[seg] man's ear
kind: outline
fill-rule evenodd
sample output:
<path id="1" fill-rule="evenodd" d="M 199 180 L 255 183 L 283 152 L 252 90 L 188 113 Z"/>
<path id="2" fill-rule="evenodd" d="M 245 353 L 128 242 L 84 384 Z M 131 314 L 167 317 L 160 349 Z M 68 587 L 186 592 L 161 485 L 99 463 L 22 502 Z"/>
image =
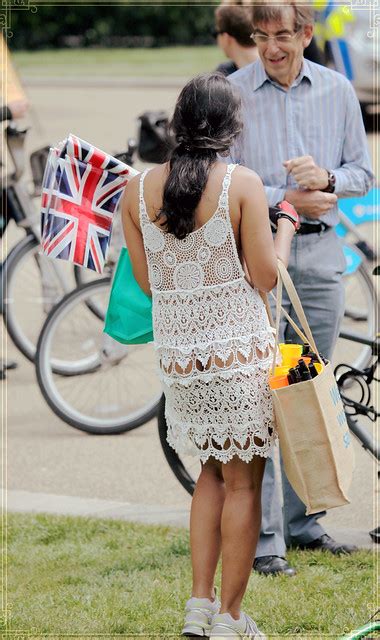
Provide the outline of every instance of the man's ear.
<path id="1" fill-rule="evenodd" d="M 230 52 L 231 46 L 233 46 L 235 42 L 236 44 L 236 39 L 232 36 L 226 32 L 224 35 L 225 35 L 225 40 L 226 46 Z"/>
<path id="2" fill-rule="evenodd" d="M 305 49 L 310 43 L 313 37 L 314 29 L 313 25 L 305 25 L 303 31 L 303 45 Z"/>

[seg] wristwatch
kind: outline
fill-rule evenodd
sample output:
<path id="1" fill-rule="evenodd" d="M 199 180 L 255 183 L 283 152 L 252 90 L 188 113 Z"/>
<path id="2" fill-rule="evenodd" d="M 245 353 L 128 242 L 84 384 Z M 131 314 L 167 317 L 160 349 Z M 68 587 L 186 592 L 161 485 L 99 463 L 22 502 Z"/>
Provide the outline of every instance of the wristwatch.
<path id="1" fill-rule="evenodd" d="M 329 193 L 334 193 L 335 191 L 336 178 L 333 172 L 326 169 L 326 170 L 328 174 L 328 186 L 322 191 Z"/>

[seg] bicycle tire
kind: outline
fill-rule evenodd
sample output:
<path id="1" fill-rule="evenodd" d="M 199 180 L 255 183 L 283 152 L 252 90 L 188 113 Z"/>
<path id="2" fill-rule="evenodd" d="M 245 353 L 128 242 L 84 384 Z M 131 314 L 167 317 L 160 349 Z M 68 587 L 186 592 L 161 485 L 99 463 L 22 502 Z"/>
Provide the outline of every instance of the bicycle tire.
<path id="1" fill-rule="evenodd" d="M 346 285 L 352 285 L 355 290 L 360 292 L 365 303 L 365 308 L 362 303 L 362 311 L 366 311 L 366 325 L 364 331 L 362 322 L 353 320 L 347 317 L 344 318 L 341 327 L 341 331 L 357 333 L 361 333 L 369 339 L 374 340 L 377 330 L 378 304 L 377 293 L 372 281 L 370 275 L 362 263 L 355 272 L 348 276 L 344 276 L 344 281 Z M 351 343 L 357 347 L 347 347 L 347 341 L 339 337 L 333 358 L 334 364 L 339 364 L 346 360 L 348 364 L 358 369 L 364 369 L 372 362 L 372 355 L 371 348 L 357 343 Z M 348 321 L 352 323 L 347 327 Z M 346 299 L 346 304 L 348 308 L 348 302 Z M 354 351 L 350 354 L 350 349 Z"/>
<path id="2" fill-rule="evenodd" d="M 36 287 L 31 260 L 25 269 L 25 262 L 30 258 L 37 259 L 38 255 L 39 243 L 34 235 L 28 235 L 19 242 L 9 254 L 3 266 L 3 282 L 2 303 L 3 319 L 10 338 L 21 353 L 33 363 L 35 359 L 37 342 L 41 328 L 47 314 L 44 309 L 44 305 L 52 306 L 65 293 L 61 283 L 55 280 L 52 287 L 59 294 L 54 296 L 54 300 L 48 300 L 43 290 L 40 264 L 36 261 L 38 273 L 38 283 Z M 33 337 L 31 333 L 32 329 L 31 319 L 38 314 L 35 323 L 35 331 Z M 37 295 L 37 289 L 41 285 L 41 296 Z M 25 315 L 25 304 L 29 306 Z M 17 289 L 22 282 L 22 290 Z M 22 309 L 19 310 L 19 303 L 22 303 Z M 30 291 L 33 296 L 28 297 Z M 21 325 L 24 320 L 25 326 Z"/>
<path id="3" fill-rule="evenodd" d="M 101 274 L 91 270 L 83 268 L 82 266 L 74 265 L 74 275 L 76 287 L 79 287 L 90 282 L 103 278 L 107 273 L 107 266 L 106 264 L 105 273 Z"/>
<path id="4" fill-rule="evenodd" d="M 84 282 L 82 278 L 82 276 L 83 268 L 78 266 L 79 265 L 74 265 L 74 276 L 77 287 L 78 287 L 85 283 Z"/>
<path id="5" fill-rule="evenodd" d="M 63 348 L 62 340 L 59 333 L 61 325 L 69 318 L 68 326 L 70 330 L 69 339 L 75 340 L 75 326 L 72 320 L 73 313 L 88 312 L 83 330 L 86 342 L 91 332 L 88 322 L 94 323 L 94 329 L 98 334 L 96 339 L 102 340 L 103 323 L 89 310 L 88 299 L 94 299 L 96 295 L 101 295 L 108 299 L 111 278 L 103 278 L 88 283 L 67 294 L 50 312 L 43 326 L 37 346 L 36 363 L 37 380 L 44 399 L 55 414 L 70 426 L 92 434 L 107 435 L 127 432 L 144 424 L 156 415 L 160 394 L 153 395 L 143 406 L 122 415 L 106 417 L 102 413 L 101 397 L 106 394 L 99 393 L 105 386 L 107 375 L 120 364 L 126 355 L 112 365 L 102 363 L 100 349 L 96 344 L 94 354 L 86 355 L 80 360 L 62 360 L 63 356 L 54 356 L 54 348 Z M 73 399 L 66 400 L 59 382 L 66 379 L 65 388 L 70 389 L 71 383 L 76 400 L 81 401 L 81 392 L 88 392 L 91 399 L 95 394 L 95 401 L 100 404 L 99 417 L 77 408 Z M 116 392 L 119 387 L 122 395 L 128 391 L 120 386 L 116 380 Z M 78 352 L 74 344 L 75 359 Z M 133 369 L 133 375 L 137 380 L 137 373 Z M 53 374 L 60 374 L 65 369 L 65 376 Z M 93 380 L 98 375 L 97 384 Z M 78 340 L 82 339 L 78 331 Z M 103 401 L 107 407 L 107 398 Z M 70 374 L 70 364 L 73 368 Z M 108 391 L 113 393 L 113 387 Z M 151 393 L 150 387 L 146 391 Z M 93 388 L 97 393 L 92 393 Z"/>
<path id="6" fill-rule="evenodd" d="M 194 493 L 196 482 L 177 453 L 169 444 L 166 437 L 167 435 L 167 425 L 165 415 L 165 397 L 162 393 L 158 407 L 157 415 L 159 436 L 164 455 L 173 473 L 184 489 L 191 495 Z"/>

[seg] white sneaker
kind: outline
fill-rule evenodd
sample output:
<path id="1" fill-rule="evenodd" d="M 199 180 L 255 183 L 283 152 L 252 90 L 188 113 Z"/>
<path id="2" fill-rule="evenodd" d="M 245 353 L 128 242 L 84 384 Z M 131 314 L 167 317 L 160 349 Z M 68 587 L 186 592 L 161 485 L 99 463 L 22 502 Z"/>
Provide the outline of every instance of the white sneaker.
<path id="1" fill-rule="evenodd" d="M 213 616 L 219 612 L 221 604 L 216 595 L 214 601 L 212 601 L 206 598 L 200 598 L 192 597 L 187 601 L 185 611 L 185 623 L 182 631 L 182 635 L 188 637 L 209 637 L 210 634 L 211 624 Z"/>
<path id="2" fill-rule="evenodd" d="M 265 636 L 258 628 L 253 619 L 243 612 L 241 612 L 239 620 L 235 620 L 229 613 L 217 614 L 213 616 L 210 635 L 210 639 L 215 640 L 223 640 L 227 639 L 242 640 L 255 640 L 257 639 L 266 640 Z"/>

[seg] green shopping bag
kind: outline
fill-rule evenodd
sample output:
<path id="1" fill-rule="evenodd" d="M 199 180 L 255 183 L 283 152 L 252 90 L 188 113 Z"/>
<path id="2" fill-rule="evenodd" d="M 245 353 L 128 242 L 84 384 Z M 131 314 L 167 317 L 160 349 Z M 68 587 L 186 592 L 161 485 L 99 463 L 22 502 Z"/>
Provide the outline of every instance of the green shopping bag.
<path id="1" fill-rule="evenodd" d="M 126 344 L 141 344 L 153 341 L 152 312 L 152 299 L 144 293 L 134 278 L 130 258 L 126 248 L 122 248 L 113 281 L 105 321 L 104 332 L 117 341 Z"/>

